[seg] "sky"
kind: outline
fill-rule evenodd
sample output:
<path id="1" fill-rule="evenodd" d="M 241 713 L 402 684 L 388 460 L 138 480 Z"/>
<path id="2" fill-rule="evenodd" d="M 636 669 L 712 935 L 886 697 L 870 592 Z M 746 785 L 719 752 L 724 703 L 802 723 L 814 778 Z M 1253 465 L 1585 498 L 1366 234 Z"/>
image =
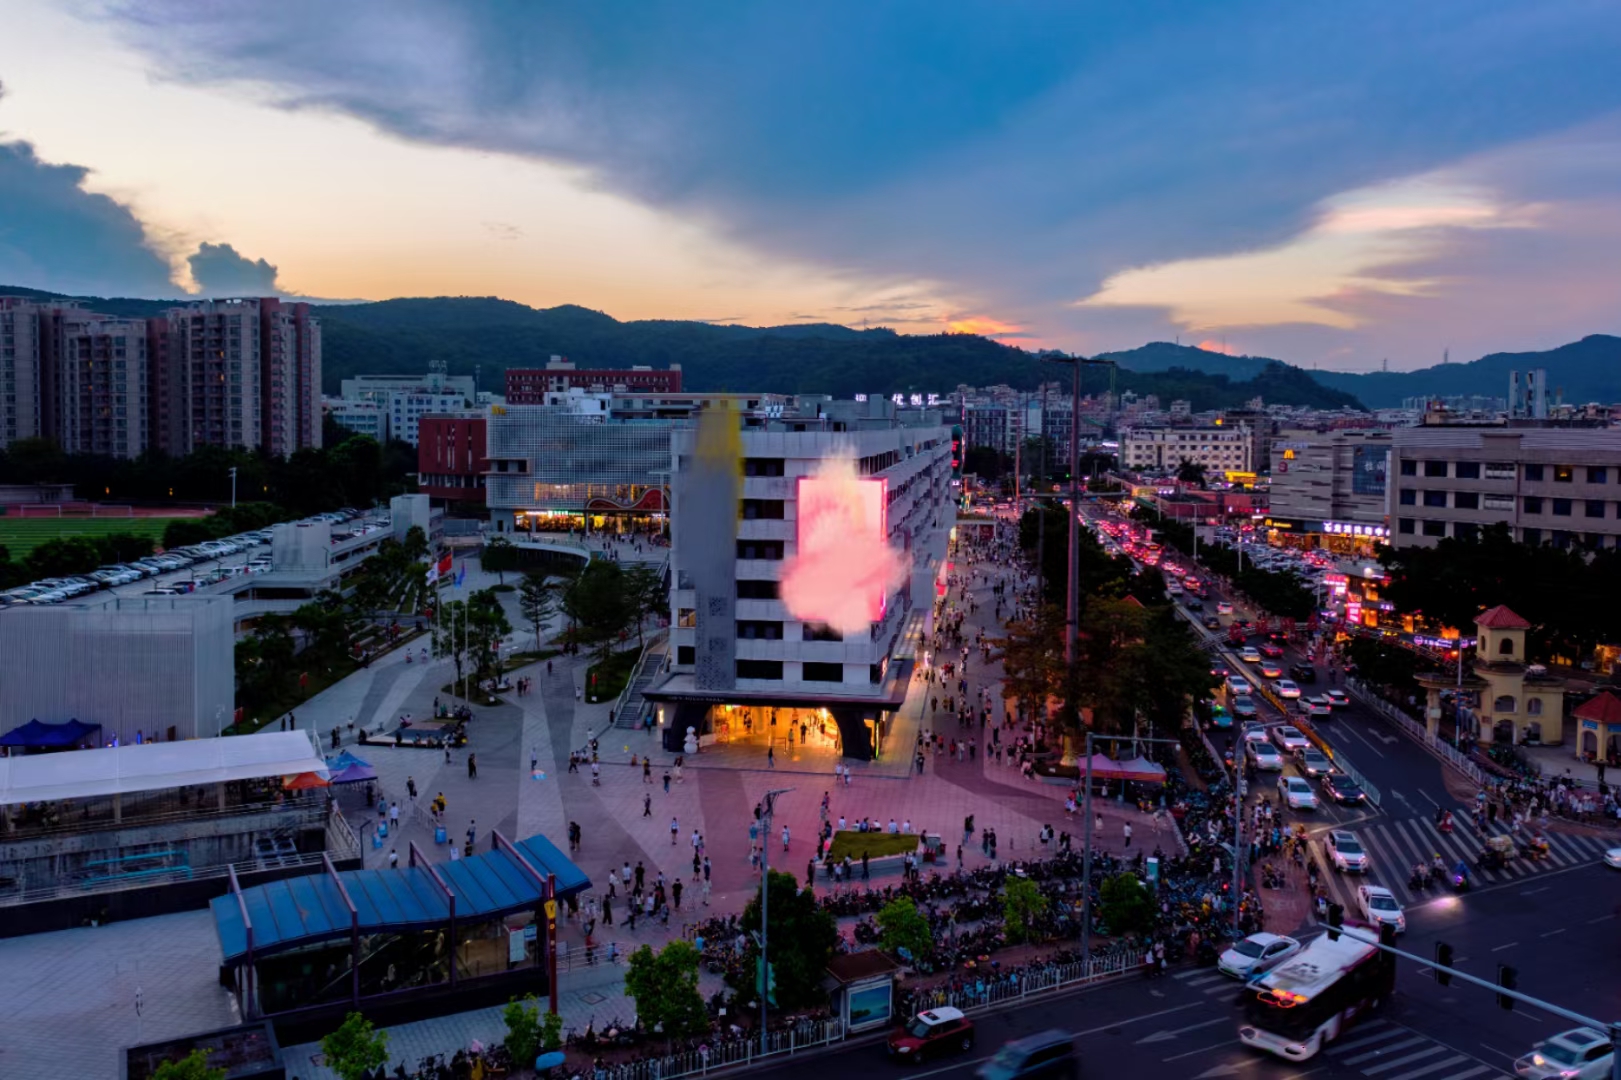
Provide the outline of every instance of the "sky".
<path id="1" fill-rule="evenodd" d="M 1593 333 L 1621 333 L 1621 10 L 1607 0 L 1435 0 L 1412 2 L 897 0 L 804 5 L 652 0 L 615 4 L 430 0 L 10 0 L 0 46 L 0 283 L 107 296 L 282 294 L 332 300 L 490 294 L 541 307 L 573 302 L 623 318 L 684 318 L 766 325 L 824 321 L 921 333 L 978 332 L 1018 345 L 1092 353 L 1166 339 L 1338 370 L 1407 369 L 1496 351 L 1547 348 Z"/>

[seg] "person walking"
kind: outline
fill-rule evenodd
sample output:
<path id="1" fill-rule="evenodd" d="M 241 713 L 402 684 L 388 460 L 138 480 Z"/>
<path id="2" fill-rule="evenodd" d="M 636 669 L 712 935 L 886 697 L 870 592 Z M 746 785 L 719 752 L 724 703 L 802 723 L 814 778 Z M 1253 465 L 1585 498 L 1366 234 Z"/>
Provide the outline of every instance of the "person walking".
<path id="1" fill-rule="evenodd" d="M 774 746 L 768 746 L 767 760 L 768 764 L 768 769 L 774 769 Z"/>
<path id="2" fill-rule="evenodd" d="M 783 827 L 781 836 L 782 840 L 783 851 L 786 852 L 789 850 L 790 840 L 790 830 L 786 823 Z"/>
<path id="3" fill-rule="evenodd" d="M 397 847 L 390 850 L 389 859 L 389 865 L 391 869 L 397 869 L 398 865 L 398 856 Z"/>
<path id="4" fill-rule="evenodd" d="M 644 802 L 643 817 L 651 817 L 651 796 L 647 794 L 644 794 Z"/>
<path id="5" fill-rule="evenodd" d="M 1123 824 L 1124 846 L 1129 849 L 1132 839 L 1132 828 L 1129 821 Z"/>
<path id="6" fill-rule="evenodd" d="M 679 831 L 678 818 L 672 817 L 670 828 L 671 845 L 674 846 L 677 844 L 677 839 Z"/>
<path id="7" fill-rule="evenodd" d="M 469 752 L 467 762 L 468 777 L 471 779 L 476 779 L 477 773 L 476 754 Z"/>
<path id="8" fill-rule="evenodd" d="M 413 776 L 408 776 L 407 785 L 408 797 L 414 801 L 417 796 L 417 788 Z"/>

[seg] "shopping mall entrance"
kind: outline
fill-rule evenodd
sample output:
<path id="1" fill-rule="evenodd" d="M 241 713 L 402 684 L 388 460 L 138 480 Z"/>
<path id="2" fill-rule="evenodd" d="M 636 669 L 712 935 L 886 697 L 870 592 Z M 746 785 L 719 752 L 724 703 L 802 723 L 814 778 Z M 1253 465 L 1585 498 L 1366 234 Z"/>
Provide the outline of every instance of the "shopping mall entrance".
<path id="1" fill-rule="evenodd" d="M 830 766 L 840 759 L 873 760 L 879 756 L 892 715 L 890 708 L 857 704 L 810 705 L 801 703 L 717 703 L 690 701 L 661 701 L 655 706 L 666 750 L 677 754 L 687 750 L 689 732 L 707 750 L 736 754 L 743 759 L 759 758 L 763 764 L 769 747 L 776 764 L 799 763 Z"/>

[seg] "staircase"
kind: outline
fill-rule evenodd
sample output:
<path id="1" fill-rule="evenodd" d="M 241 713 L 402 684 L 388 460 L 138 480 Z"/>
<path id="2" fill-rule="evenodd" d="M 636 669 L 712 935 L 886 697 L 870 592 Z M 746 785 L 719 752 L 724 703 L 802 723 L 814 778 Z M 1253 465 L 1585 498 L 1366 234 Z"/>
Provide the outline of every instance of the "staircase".
<path id="1" fill-rule="evenodd" d="M 668 647 L 667 635 L 649 642 L 642 655 L 636 673 L 627 685 L 615 707 L 615 728 L 634 729 L 642 717 L 645 707 L 644 693 L 661 674 Z"/>

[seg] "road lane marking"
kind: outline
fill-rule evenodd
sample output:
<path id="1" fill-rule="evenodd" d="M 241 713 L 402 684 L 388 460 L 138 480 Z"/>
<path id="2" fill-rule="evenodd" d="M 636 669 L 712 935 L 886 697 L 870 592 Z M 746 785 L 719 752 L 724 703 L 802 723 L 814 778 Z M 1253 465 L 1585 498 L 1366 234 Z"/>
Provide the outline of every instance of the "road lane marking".
<path id="1" fill-rule="evenodd" d="M 1565 932 L 1567 928 L 1560 928 L 1540 934 L 1541 937 L 1545 938 L 1560 934 Z"/>
<path id="2" fill-rule="evenodd" d="M 1427 792 L 1422 789 L 1415 789 L 1423 798 L 1433 806 L 1439 808 L 1440 804 L 1436 800 L 1429 796 Z"/>
<path id="3" fill-rule="evenodd" d="M 1231 1022 L 1225 1017 L 1219 1017 L 1215 1019 L 1178 1029 L 1158 1031 L 1135 1041 L 1134 1045 L 1140 1045 L 1169 1040 L 1187 1032 L 1196 1030 L 1211 1026 Z"/>
<path id="4" fill-rule="evenodd" d="M 1198 1007 L 1203 1007 L 1204 1002 L 1191 1002 L 1187 1004 L 1117 1021 L 1084 1031 L 1076 1033 L 1077 1037 L 1102 1033 L 1114 1027 L 1118 1027 Z"/>
<path id="5" fill-rule="evenodd" d="M 1387 1080 L 1411 1080 L 1422 1075 L 1461 1064 L 1470 1060 L 1461 1054 L 1454 1054 L 1453 1056 L 1421 1066 L 1415 1069 L 1387 1078 Z M 1441 1080 L 1453 1080 L 1449 1076 Z M 1475 1072 L 1479 1072 L 1481 1068 L 1477 1068 Z"/>
<path id="6" fill-rule="evenodd" d="M 1513 942 L 1494 947 L 1490 950 L 1494 952 L 1500 951 L 1517 946 L 1519 942 Z"/>
<path id="7" fill-rule="evenodd" d="M 1233 1038 L 1215 1044 L 1161 1059 L 1166 1062 L 1170 1062 L 1188 1057 L 1206 1054 L 1210 1052 L 1227 1046 L 1240 1044 L 1240 1040 Z"/>
<path id="8" fill-rule="evenodd" d="M 1449 1052 L 1452 1048 L 1439 1044 L 1435 1044 L 1426 1048 L 1400 1058 L 1391 1061 L 1369 1066 L 1362 1070 L 1365 1075 L 1372 1076 L 1384 1071 L 1416 1062 L 1424 1058 L 1433 1056 L 1438 1053 L 1444 1054 Z"/>
<path id="9" fill-rule="evenodd" d="M 1363 736 L 1347 725 L 1344 729 L 1346 733 L 1355 737 L 1365 746 L 1378 757 L 1383 759 L 1385 755 Z"/>
<path id="10" fill-rule="evenodd" d="M 1422 1036 L 1413 1036 L 1396 1042 L 1388 1043 L 1375 1049 L 1339 1059 L 1348 1065 L 1356 1065 L 1362 1062 L 1375 1060 L 1390 1052 L 1407 1049 L 1421 1045 L 1428 1040 Z"/>
<path id="11" fill-rule="evenodd" d="M 1521 895 L 1532 895 L 1543 891 L 1547 891 L 1552 887 L 1548 886 L 1543 886 L 1538 888 L 1521 890 Z"/>

